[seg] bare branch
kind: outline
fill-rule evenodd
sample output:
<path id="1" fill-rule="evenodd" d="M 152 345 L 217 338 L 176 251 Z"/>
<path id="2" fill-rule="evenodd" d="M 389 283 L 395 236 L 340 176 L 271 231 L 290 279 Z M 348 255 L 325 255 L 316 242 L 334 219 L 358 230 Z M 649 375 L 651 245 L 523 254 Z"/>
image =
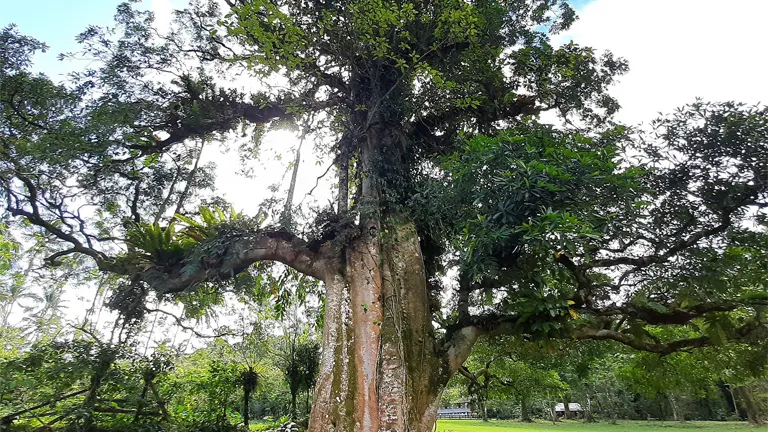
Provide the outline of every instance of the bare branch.
<path id="1" fill-rule="evenodd" d="M 192 327 L 185 325 L 182 318 L 170 312 L 161 309 L 144 307 L 145 311 L 149 313 L 158 313 L 166 315 L 172 317 L 176 322 L 179 327 L 194 334 L 196 336 L 202 338 L 216 338 L 226 336 L 233 336 L 237 334 L 230 332 L 217 333 L 213 335 L 209 335 L 203 334 L 199 332 Z"/>
<path id="2" fill-rule="evenodd" d="M 205 139 L 202 139 L 199 151 L 195 160 L 193 167 L 190 171 L 186 179 L 185 187 L 180 196 L 177 204 L 173 214 L 171 217 L 171 221 L 175 220 L 175 215 L 181 212 L 185 201 L 191 189 L 192 183 L 197 172 L 198 167 L 203 151 L 205 144 Z"/>
<path id="3" fill-rule="evenodd" d="M 12 205 L 10 193 L 8 197 L 8 210 L 11 215 L 25 217 L 29 222 L 46 230 L 46 231 L 60 239 L 72 244 L 71 252 L 78 252 L 92 257 L 96 262 L 99 268 L 103 269 L 106 264 L 106 256 L 101 252 L 85 246 L 75 235 L 64 231 L 52 223 L 45 220 L 40 214 L 38 203 L 38 193 L 36 188 L 31 180 L 23 175 L 16 173 L 16 177 L 25 185 L 29 194 L 29 204 L 32 211 L 25 210 L 19 205 Z"/>
<path id="4" fill-rule="evenodd" d="M 679 241 L 664 253 L 660 255 L 648 255 L 635 258 L 627 256 L 597 260 L 584 264 L 584 268 L 601 268 L 628 265 L 640 268 L 644 268 L 656 264 L 664 263 L 686 249 L 695 245 L 700 241 L 705 238 L 711 237 L 725 232 L 731 225 L 731 217 L 732 210 L 726 210 L 722 216 L 721 223 L 713 227 L 696 232 L 687 238 Z"/>

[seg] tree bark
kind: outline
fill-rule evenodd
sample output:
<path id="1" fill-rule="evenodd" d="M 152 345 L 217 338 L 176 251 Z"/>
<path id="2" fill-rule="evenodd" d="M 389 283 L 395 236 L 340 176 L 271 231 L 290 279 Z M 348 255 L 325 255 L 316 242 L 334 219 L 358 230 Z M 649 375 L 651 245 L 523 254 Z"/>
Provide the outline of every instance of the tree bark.
<path id="1" fill-rule="evenodd" d="M 478 398 L 478 408 L 480 411 L 482 419 L 482 421 L 486 422 L 490 421 L 489 420 L 487 412 L 487 405 L 485 396 L 480 398 Z"/>
<path id="2" fill-rule="evenodd" d="M 521 406 L 521 417 L 520 421 L 528 423 L 532 422 L 531 415 L 530 417 L 530 412 L 529 401 L 527 397 L 523 397 L 520 402 Z"/>
<path id="3" fill-rule="evenodd" d="M 340 270 L 325 277 L 326 290 L 323 347 L 319 374 L 310 417 L 309 432 L 375 432 L 394 431 L 431 432 L 434 426 L 441 393 L 450 376 L 466 358 L 467 349 L 442 350 L 435 339 L 431 321 L 423 260 L 414 224 L 400 221 L 382 230 L 383 235 L 373 228 L 345 248 L 345 262 L 337 264 Z"/>
<path id="4" fill-rule="evenodd" d="M 748 387 L 737 387 L 733 389 L 739 399 L 740 399 L 747 414 L 747 418 L 750 424 L 755 425 L 761 425 L 765 424 L 766 420 L 763 415 L 764 414 L 754 396 Z"/>
<path id="5" fill-rule="evenodd" d="M 676 402 L 674 398 L 675 397 L 669 396 L 671 397 L 668 397 L 670 404 L 671 410 L 672 408 L 673 417 L 674 421 L 678 421 L 682 422 L 683 420 L 680 416 Z"/>
<path id="6" fill-rule="evenodd" d="M 557 424 L 559 420 L 556 411 L 556 401 L 549 401 L 548 406 L 549 410 L 551 419 L 553 424 Z"/>
<path id="7" fill-rule="evenodd" d="M 103 352 L 98 354 L 100 356 L 96 367 L 91 376 L 90 385 L 83 402 L 83 409 L 90 411 L 95 411 L 94 407 L 98 397 L 98 392 L 101 386 L 103 380 L 113 364 L 115 360 L 115 355 L 112 353 L 104 354 Z M 94 420 L 93 416 L 90 415 L 85 418 L 82 430 L 89 431 L 93 428 Z"/>
<path id="8" fill-rule="evenodd" d="M 738 411 L 736 405 L 735 399 L 730 385 L 722 381 L 718 385 L 719 388 L 728 405 L 728 407 L 731 413 L 738 415 Z"/>
<path id="9" fill-rule="evenodd" d="M 164 421 L 170 421 L 170 416 L 167 410 L 165 401 L 161 397 L 159 392 L 151 379 L 148 383 L 150 389 L 154 397 L 162 415 Z"/>
<path id="10" fill-rule="evenodd" d="M 586 399 L 586 405 L 583 412 L 584 412 L 584 422 L 587 423 L 591 423 L 595 421 L 592 412 L 590 395 L 587 392 Z"/>
<path id="11" fill-rule="evenodd" d="M 146 403 L 146 398 L 149 386 L 147 382 L 145 381 L 138 403 L 133 421 L 135 423 L 139 422 L 144 406 Z"/>
<path id="12" fill-rule="evenodd" d="M 297 415 L 297 393 L 292 391 L 291 395 L 290 416 L 291 420 L 296 420 L 298 416 Z"/>
<path id="13" fill-rule="evenodd" d="M 567 396 L 563 398 L 564 410 L 564 417 L 569 420 L 573 417 L 569 407 L 570 401 L 571 400 L 569 396 Z"/>

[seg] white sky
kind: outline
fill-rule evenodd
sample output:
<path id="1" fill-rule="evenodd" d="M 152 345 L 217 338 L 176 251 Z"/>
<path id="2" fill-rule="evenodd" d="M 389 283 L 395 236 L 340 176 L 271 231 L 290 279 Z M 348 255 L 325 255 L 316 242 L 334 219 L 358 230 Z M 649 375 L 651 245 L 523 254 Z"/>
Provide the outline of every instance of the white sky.
<path id="1" fill-rule="evenodd" d="M 668 112 L 699 97 L 713 101 L 735 100 L 749 103 L 768 102 L 768 88 L 765 78 L 768 61 L 766 57 L 768 0 L 593 0 L 578 12 L 580 18 L 562 39 L 566 41 L 572 39 L 579 44 L 610 51 L 629 60 L 630 71 L 611 92 L 623 107 L 617 118 L 632 124 L 651 121 L 659 111 Z"/>
<path id="2" fill-rule="evenodd" d="M 668 112 L 699 97 L 712 101 L 735 100 L 749 103 L 768 102 L 768 87 L 764 82 L 768 61 L 765 55 L 768 38 L 768 27 L 764 22 L 768 14 L 768 0 L 594 0 L 579 9 L 580 18 L 571 30 L 557 39 L 561 44 L 572 39 L 579 44 L 610 51 L 629 60 L 630 70 L 611 91 L 623 107 L 618 116 L 619 120 L 631 124 L 651 121 L 659 112 Z M 235 154 L 222 155 L 212 150 L 206 153 L 204 159 L 215 161 L 219 167 L 217 187 L 222 195 L 248 214 L 255 215 L 259 202 L 270 195 L 266 186 L 280 181 L 292 157 L 291 153 L 299 139 L 289 132 L 277 132 L 266 137 L 257 179 L 245 179 L 237 175 L 239 164 Z M 305 143 L 295 200 L 300 202 L 330 162 L 327 158 L 322 165 L 315 164 L 319 157 L 311 152 L 312 143 Z M 156 12 L 159 22 L 169 21 L 172 6 L 180 6 L 183 0 L 148 0 L 149 6 Z M 331 174 L 315 197 L 322 204 L 328 202 Z M 82 315 L 85 308 L 78 306 L 82 303 L 71 294 L 69 313 Z M 274 161 L 275 152 L 284 154 L 281 161 Z M 56 51 L 55 41 L 47 41 L 52 47 Z M 90 300 L 91 294 L 80 292 L 85 297 Z"/>

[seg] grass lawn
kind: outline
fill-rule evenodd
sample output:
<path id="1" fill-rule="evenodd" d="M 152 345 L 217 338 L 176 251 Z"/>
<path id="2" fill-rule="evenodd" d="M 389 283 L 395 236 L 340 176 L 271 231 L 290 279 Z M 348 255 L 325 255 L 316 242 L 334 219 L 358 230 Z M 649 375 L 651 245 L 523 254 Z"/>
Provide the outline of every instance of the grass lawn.
<path id="1" fill-rule="evenodd" d="M 745 422 L 687 422 L 683 424 L 671 421 L 664 422 L 658 421 L 649 422 L 637 421 L 621 421 L 617 424 L 613 425 L 606 421 L 589 424 L 577 421 L 564 421 L 554 425 L 550 422 L 539 421 L 535 423 L 526 424 L 515 421 L 495 421 L 483 422 L 479 420 L 439 420 L 437 427 L 437 432 L 499 432 L 506 431 L 529 432 L 551 431 L 608 432 L 644 431 L 669 432 L 684 431 L 688 432 L 699 431 L 713 432 L 728 431 L 768 431 L 768 428 L 752 428 Z"/>

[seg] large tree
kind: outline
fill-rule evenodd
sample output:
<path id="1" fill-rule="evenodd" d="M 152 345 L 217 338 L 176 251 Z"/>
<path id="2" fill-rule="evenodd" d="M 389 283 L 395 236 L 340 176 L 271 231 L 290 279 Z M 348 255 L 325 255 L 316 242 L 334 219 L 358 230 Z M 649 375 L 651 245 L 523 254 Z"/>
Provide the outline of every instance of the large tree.
<path id="1" fill-rule="evenodd" d="M 609 122 L 619 104 L 605 93 L 616 76 L 628 70 L 625 61 L 572 43 L 554 47 L 549 36 L 569 28 L 576 15 L 564 0 L 355 0 L 344 2 L 305 0 L 228 0 L 222 8 L 217 2 L 194 1 L 169 28 L 154 28 L 153 14 L 119 6 L 115 28 L 90 27 L 78 38 L 94 67 L 73 76 L 72 85 L 59 85 L 29 71 L 30 55 L 44 46 L 7 28 L 0 35 L 0 185 L 6 212 L 49 239 L 48 265 L 76 261 L 122 277 L 123 283 L 110 302 L 130 321 L 140 320 L 149 291 L 168 298 L 259 285 L 276 271 L 269 263 L 283 263 L 293 279 L 322 281 L 324 306 L 323 348 L 310 422 L 311 431 L 432 431 L 442 388 L 465 360 L 478 337 L 511 334 L 534 338 L 607 339 L 660 354 L 704 346 L 722 339 L 758 338 L 763 331 L 767 240 L 762 210 L 768 207 L 768 117 L 764 109 L 731 104 L 693 104 L 657 122 L 645 135 Z M 310 222 L 291 217 L 292 196 L 280 218 L 230 216 L 203 208 L 201 221 L 190 210 L 212 186 L 212 166 L 199 164 L 204 147 L 234 140 L 234 131 L 255 139 L 240 146 L 247 156 L 267 127 L 294 121 L 331 138 L 324 148 L 338 176 L 335 202 Z M 218 78 L 243 70 L 258 92 L 237 91 Z M 559 129 L 536 122 L 544 111 L 554 112 L 572 126 Z M 692 335 L 678 340 L 657 329 L 666 325 L 685 326 Z"/>

